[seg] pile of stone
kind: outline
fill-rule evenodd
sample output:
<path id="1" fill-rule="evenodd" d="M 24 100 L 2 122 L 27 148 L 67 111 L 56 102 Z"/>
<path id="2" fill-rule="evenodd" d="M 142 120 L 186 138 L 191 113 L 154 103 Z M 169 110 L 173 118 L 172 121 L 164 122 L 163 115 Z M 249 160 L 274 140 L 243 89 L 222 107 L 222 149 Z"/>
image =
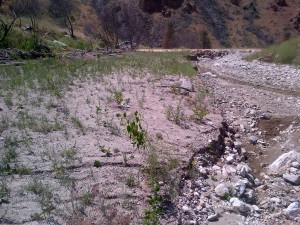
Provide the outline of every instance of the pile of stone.
<path id="1" fill-rule="evenodd" d="M 6 64 L 11 62 L 12 61 L 19 60 L 34 59 L 50 57 L 54 57 L 53 56 L 50 51 L 46 46 L 39 46 L 39 51 L 33 51 L 35 50 L 29 51 L 23 51 L 18 49 L 12 48 L 2 49 L 0 52 L 0 64 Z"/>
<path id="2" fill-rule="evenodd" d="M 255 176 L 253 171 L 245 160 L 249 153 L 245 148 L 245 142 L 242 141 L 242 136 L 247 134 L 249 143 L 253 145 L 258 145 L 263 148 L 268 145 L 266 142 L 254 135 L 248 135 L 252 132 L 260 132 L 256 126 L 257 119 L 270 119 L 269 113 L 262 113 L 258 114 L 259 108 L 252 106 L 246 109 L 244 116 L 247 123 L 238 120 L 233 122 L 231 126 L 225 126 L 225 130 L 221 134 L 224 139 L 224 143 L 219 143 L 219 147 L 223 147 L 223 151 L 218 150 L 218 153 L 222 152 L 222 156 L 216 159 L 216 149 L 209 144 L 207 149 L 196 154 L 192 160 L 191 170 L 189 176 L 182 178 L 182 191 L 177 200 L 177 204 L 180 217 L 180 223 L 185 224 L 202 224 L 217 221 L 229 215 L 239 216 L 239 221 L 244 223 L 255 224 L 266 224 L 273 223 L 278 224 L 295 223 L 300 222 L 300 197 L 299 193 L 300 177 L 300 153 L 293 151 L 286 153 L 281 156 L 268 167 L 268 173 L 262 173 L 260 180 Z"/>
<path id="3" fill-rule="evenodd" d="M 260 185 L 260 181 L 254 177 L 252 170 L 247 164 L 243 162 L 247 152 L 242 147 L 242 142 L 235 138 L 236 133 L 232 127 L 227 126 L 227 129 L 221 133 L 224 139 L 224 143 L 220 146 L 224 147 L 223 154 L 220 158 L 216 159 L 215 154 L 216 148 L 209 145 L 207 151 L 195 156 L 193 160 L 194 174 L 195 178 L 183 180 L 183 191 L 178 200 L 179 209 L 181 216 L 182 224 L 201 224 L 205 221 L 212 221 L 217 220 L 223 213 L 227 211 L 239 213 L 243 215 L 248 215 L 260 209 L 256 206 L 252 206 L 256 201 L 257 194 L 254 188 Z"/>
<path id="4" fill-rule="evenodd" d="M 229 54 L 229 51 L 225 50 L 199 50 L 196 54 L 197 57 L 204 58 L 208 58 L 213 59 L 218 57 L 219 58 L 223 57 Z"/>

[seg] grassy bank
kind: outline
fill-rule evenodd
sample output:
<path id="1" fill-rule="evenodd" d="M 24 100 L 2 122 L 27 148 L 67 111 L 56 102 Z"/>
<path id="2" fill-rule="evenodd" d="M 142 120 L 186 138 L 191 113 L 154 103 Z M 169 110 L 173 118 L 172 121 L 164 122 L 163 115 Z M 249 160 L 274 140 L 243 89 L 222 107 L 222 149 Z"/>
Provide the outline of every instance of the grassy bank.
<path id="1" fill-rule="evenodd" d="M 86 61 L 82 60 L 58 60 L 54 59 L 35 61 L 27 61 L 26 63 L 19 66 L 11 65 L 5 65 L 0 67 L 0 90 L 5 91 L 10 91 L 14 90 L 18 91 L 27 90 L 27 88 L 42 91 L 50 92 L 58 97 L 62 97 L 62 92 L 67 85 L 71 83 L 74 79 L 79 78 L 83 79 L 87 77 L 91 77 L 97 79 L 114 72 L 126 71 L 133 76 L 141 76 L 147 72 L 157 76 L 173 74 L 188 76 L 192 76 L 196 74 L 196 72 L 193 68 L 192 64 L 183 58 L 184 53 L 129 53 L 129 54 L 110 56 L 102 56 L 95 60 Z"/>
<path id="2" fill-rule="evenodd" d="M 247 57 L 246 56 L 246 60 L 262 59 L 266 59 L 267 61 L 271 61 L 277 63 L 283 64 L 287 64 L 300 65 L 300 37 L 294 39 L 288 40 L 278 45 L 275 45 L 265 49 L 259 52 L 257 52 Z"/>

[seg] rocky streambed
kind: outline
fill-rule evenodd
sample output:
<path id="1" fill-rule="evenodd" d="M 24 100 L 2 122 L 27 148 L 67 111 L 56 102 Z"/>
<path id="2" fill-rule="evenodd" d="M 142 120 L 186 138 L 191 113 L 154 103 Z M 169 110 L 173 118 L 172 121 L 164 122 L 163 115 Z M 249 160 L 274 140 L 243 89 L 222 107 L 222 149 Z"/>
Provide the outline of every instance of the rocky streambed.
<path id="1" fill-rule="evenodd" d="M 199 72 L 199 78 L 213 96 L 216 107 L 220 110 L 225 122 L 219 133 L 223 141 L 219 142 L 219 149 L 214 147 L 215 143 L 212 139 L 206 149 L 195 154 L 186 173 L 181 182 L 182 188 L 179 196 L 176 200 L 179 212 L 178 224 L 299 224 L 300 220 L 300 133 L 300 97 L 299 88 L 300 70 L 296 67 L 263 63 L 258 61 L 248 62 L 242 59 L 252 51 L 228 51 L 230 53 L 214 57 L 198 57 L 197 65 Z M 223 153 L 216 158 L 216 151 L 221 151 Z"/>

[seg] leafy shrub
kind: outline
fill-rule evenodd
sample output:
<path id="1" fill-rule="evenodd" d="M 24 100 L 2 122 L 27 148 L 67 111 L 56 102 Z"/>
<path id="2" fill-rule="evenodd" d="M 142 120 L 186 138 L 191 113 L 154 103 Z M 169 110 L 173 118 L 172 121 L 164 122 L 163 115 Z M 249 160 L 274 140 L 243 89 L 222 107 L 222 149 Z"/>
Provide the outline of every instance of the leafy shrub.
<path id="1" fill-rule="evenodd" d="M 200 38 L 201 48 L 206 49 L 210 49 L 211 47 L 211 41 L 208 35 L 208 32 L 206 31 L 202 31 L 200 35 Z"/>
<path id="2" fill-rule="evenodd" d="M 138 149 L 141 147 L 144 148 L 146 147 L 146 132 L 142 127 L 139 113 L 137 111 L 134 113 L 134 117 L 133 119 L 129 119 L 126 114 L 127 113 L 124 113 L 122 119 L 121 117 L 121 122 L 125 120 L 126 122 L 125 127 L 126 125 L 127 134 L 128 132 L 130 138 L 132 142 L 132 145 Z"/>
<path id="3" fill-rule="evenodd" d="M 176 107 L 171 106 L 173 105 L 169 105 L 166 107 L 165 114 L 166 116 L 169 121 L 172 121 L 179 126 L 184 126 L 184 122 L 186 118 L 182 107 L 179 103 Z"/>
<path id="4" fill-rule="evenodd" d="M 96 160 L 95 159 L 93 166 L 97 168 L 100 168 L 102 165 L 100 161 Z"/>
<path id="5" fill-rule="evenodd" d="M 272 61 L 277 63 L 286 64 L 291 64 L 300 65 L 300 37 L 296 37 L 298 38 L 291 39 L 284 42 L 278 45 L 275 45 L 268 48 L 264 49 L 261 51 L 250 55 L 245 58 L 247 60 L 259 59 L 263 59 L 267 57 L 271 57 Z"/>
<path id="6" fill-rule="evenodd" d="M 30 34 L 25 34 L 17 30 L 13 29 L 8 36 L 4 47 L 12 47 L 26 51 L 35 50 L 39 43 L 39 41 L 37 38 Z"/>

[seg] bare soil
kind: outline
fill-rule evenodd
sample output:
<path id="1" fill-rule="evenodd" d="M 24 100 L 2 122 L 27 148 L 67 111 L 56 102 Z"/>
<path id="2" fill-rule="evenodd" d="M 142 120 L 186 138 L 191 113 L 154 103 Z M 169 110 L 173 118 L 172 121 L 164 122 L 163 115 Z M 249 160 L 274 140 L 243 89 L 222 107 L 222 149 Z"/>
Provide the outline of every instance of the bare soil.
<path id="1" fill-rule="evenodd" d="M 171 88 L 177 85 L 178 76 L 157 77 L 143 72 L 136 78 L 126 72 L 111 75 L 99 80 L 94 80 L 87 75 L 86 79 L 78 79 L 70 86 L 62 99 L 57 99 L 47 95 L 43 96 L 36 93 L 30 93 L 26 96 L 13 96 L 13 106 L 9 107 L 4 103 L 4 99 L 0 98 L 0 116 L 8 117 L 11 125 L 1 133 L 1 140 L 0 151 L 2 156 L 8 151 L 4 142 L 9 137 L 17 138 L 16 158 L 10 162 L 11 166 L 23 166 L 32 170 L 28 175 L 9 175 L 1 176 L 1 182 L 7 186 L 10 192 L 7 202 L 0 205 L 0 223 L 17 224 L 40 224 L 75 224 L 71 221 L 84 221 L 77 224 L 128 224 L 128 220 L 133 224 L 140 224 L 144 217 L 144 212 L 148 207 L 147 200 L 150 193 L 149 177 L 145 171 L 149 164 L 149 155 L 155 153 L 159 164 L 149 166 L 155 167 L 172 162 L 176 177 L 180 178 L 180 168 L 185 167 L 195 150 L 207 145 L 208 141 L 217 136 L 221 120 L 205 120 L 199 124 L 194 122 L 189 119 L 192 114 L 196 99 L 208 105 L 209 112 L 215 113 L 209 105 L 210 97 L 202 94 L 203 87 L 198 78 L 194 78 L 195 92 L 178 91 Z M 126 113 L 130 119 L 137 110 L 140 114 L 142 126 L 147 132 L 147 137 L 151 146 L 146 149 L 135 149 L 132 145 L 129 137 L 118 116 Z M 43 116 L 49 119 L 51 125 L 56 119 L 63 128 L 45 133 L 27 128 L 19 129 L 14 125 L 23 121 L 18 118 L 20 114 L 25 113 L 30 116 Z M 167 119 L 166 110 L 171 105 L 174 109 L 178 106 L 184 115 L 180 125 Z M 118 90 L 123 96 L 122 105 L 128 100 L 125 106 L 121 107 L 116 103 L 114 95 Z M 167 174 L 161 184 L 162 188 L 169 187 Z M 98 169 L 93 166 L 97 159 L 101 165 Z M 25 146 L 25 134 L 30 141 L 30 145 Z M 103 147 L 108 153 L 102 152 Z M 174 173 L 171 168 L 169 173 Z"/>

